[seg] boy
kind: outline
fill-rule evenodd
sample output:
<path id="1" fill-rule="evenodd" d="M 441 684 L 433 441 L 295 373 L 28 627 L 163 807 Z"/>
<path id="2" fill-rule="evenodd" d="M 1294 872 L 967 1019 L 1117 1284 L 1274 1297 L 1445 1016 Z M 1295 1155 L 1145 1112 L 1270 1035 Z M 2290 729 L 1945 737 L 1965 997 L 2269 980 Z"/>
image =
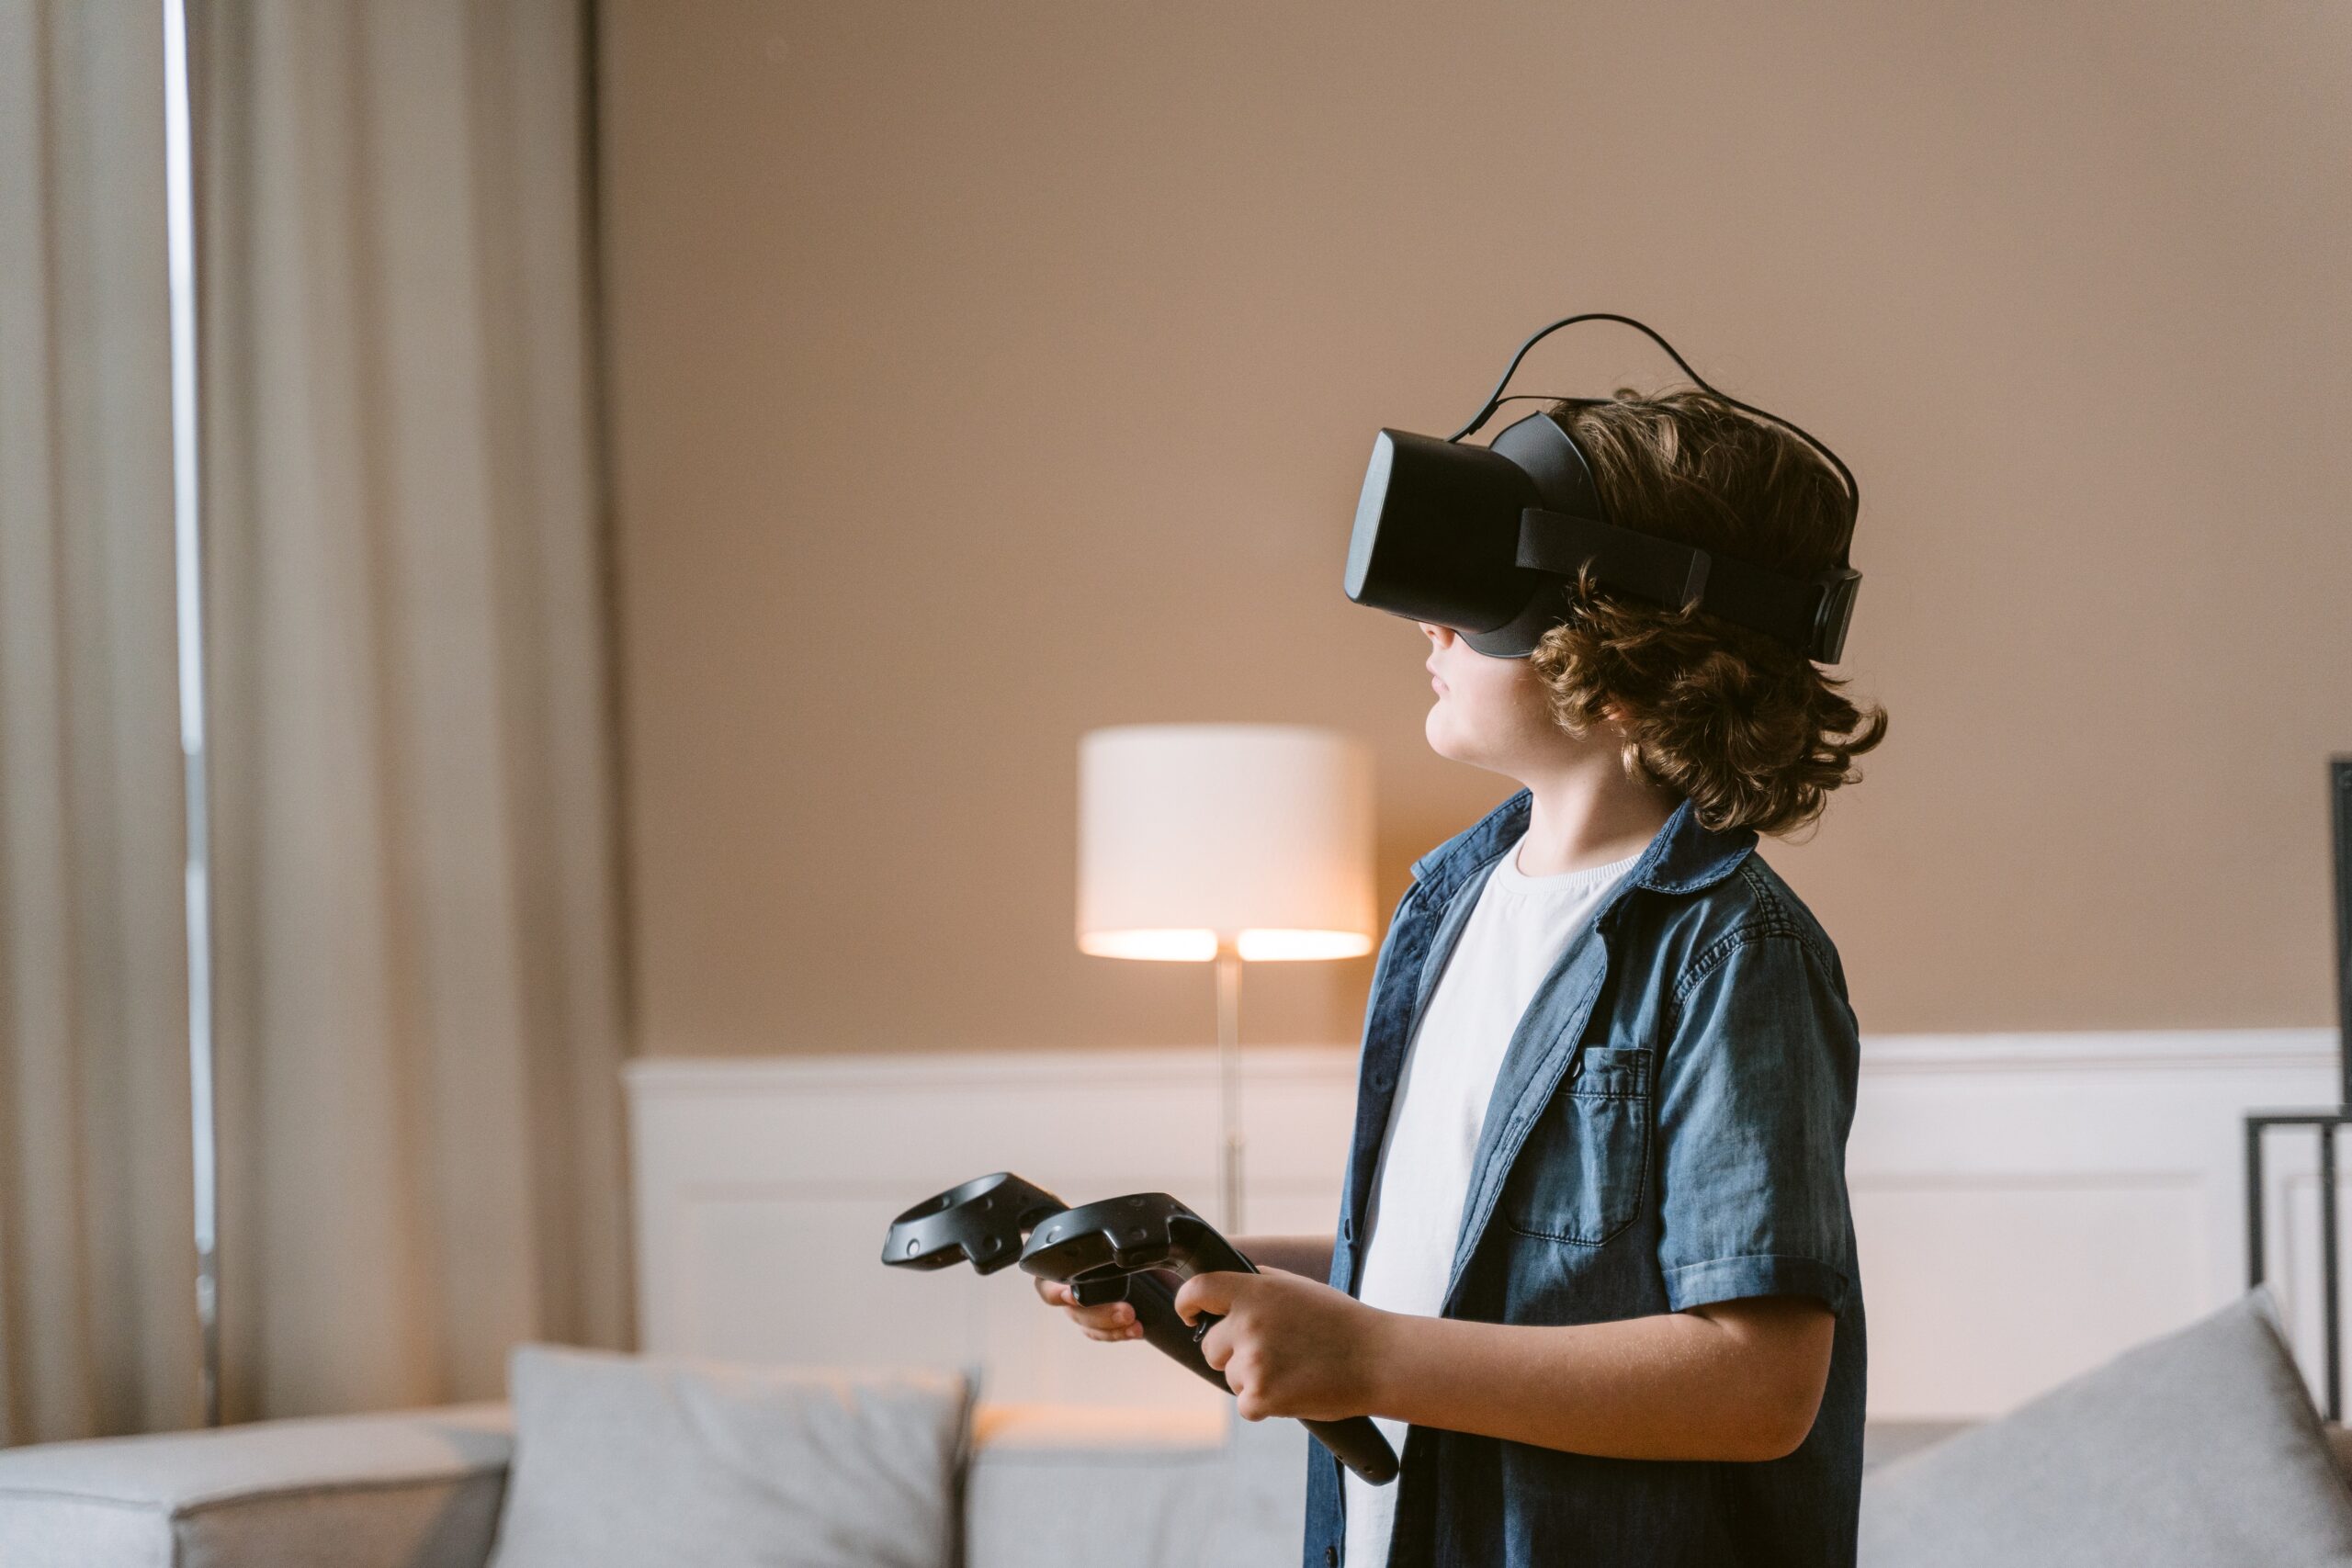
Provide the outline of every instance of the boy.
<path id="1" fill-rule="evenodd" d="M 1857 1073 L 1858 1036 L 1836 947 L 1753 845 L 1811 822 L 1886 728 L 1883 710 L 1858 711 L 1803 654 L 1720 617 L 1616 595 L 1586 577 L 1568 593 L 1568 614 L 1525 659 L 1487 658 L 1446 627 L 1424 623 L 1436 700 L 1424 727 L 1433 750 L 1523 785 L 1481 821 L 1422 857 L 1383 943 L 1368 1013 L 1346 1197 L 1337 1237 L 1236 1237 L 1264 1273 L 1206 1273 L 1183 1284 L 1178 1311 L 1223 1314 L 1202 1342 L 1247 1417 L 1373 1416 L 1398 1450 L 1403 1468 L 1390 1487 L 1372 1487 L 1311 1450 L 1306 1566 L 1851 1564 L 1855 1549 L 1865 1363 L 1864 1316 L 1842 1166 Z M 1802 441 L 1700 390 L 1551 407 L 1578 442 L 1611 520 L 1781 571 L 1807 575 L 1834 558 L 1849 514 L 1838 479 Z M 1077 1308 L 1064 1287 L 1040 1282 L 1096 1338 L 1134 1337 L 1129 1307 Z"/>

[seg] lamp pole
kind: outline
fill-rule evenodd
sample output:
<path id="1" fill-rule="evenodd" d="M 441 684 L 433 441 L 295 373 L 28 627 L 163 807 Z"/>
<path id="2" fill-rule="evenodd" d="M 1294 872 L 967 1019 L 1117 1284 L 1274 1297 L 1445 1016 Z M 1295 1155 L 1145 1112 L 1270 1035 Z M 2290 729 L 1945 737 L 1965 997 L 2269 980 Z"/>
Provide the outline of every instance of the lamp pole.
<path id="1" fill-rule="evenodd" d="M 163 0 L 165 166 L 177 682 L 186 837 L 184 880 L 196 1315 L 199 1339 L 198 1394 L 204 1425 L 216 1427 L 220 1422 L 217 1168 L 212 983 L 213 964 L 203 619 L 203 541 L 199 454 L 196 195 L 187 0 Z"/>
<path id="2" fill-rule="evenodd" d="M 1220 1227 L 1228 1237 L 1238 1236 L 1241 1232 L 1244 1139 L 1241 1120 L 1238 1034 L 1238 997 L 1242 961 L 1233 942 L 1221 941 L 1216 960 L 1216 972 L 1222 1156 L 1220 1170 Z"/>

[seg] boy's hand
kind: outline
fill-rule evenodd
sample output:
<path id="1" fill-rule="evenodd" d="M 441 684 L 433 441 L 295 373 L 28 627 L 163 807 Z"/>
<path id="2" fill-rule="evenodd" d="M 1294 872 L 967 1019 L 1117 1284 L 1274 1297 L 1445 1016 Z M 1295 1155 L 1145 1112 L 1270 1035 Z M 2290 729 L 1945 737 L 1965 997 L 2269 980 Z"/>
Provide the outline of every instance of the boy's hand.
<path id="1" fill-rule="evenodd" d="M 1242 1417 L 1254 1422 L 1273 1416 L 1329 1421 L 1370 1413 L 1377 1362 L 1374 1342 L 1384 1314 L 1326 1284 L 1278 1269 L 1258 1272 L 1217 1271 L 1200 1274 L 1184 1282 L 1174 1298 L 1178 1314 L 1189 1324 L 1206 1312 L 1222 1318 L 1200 1341 L 1206 1363 L 1224 1373 Z"/>
<path id="2" fill-rule="evenodd" d="M 1143 1332 L 1132 1305 L 1125 1302 L 1091 1306 L 1078 1304 L 1071 1284 L 1037 1278 L 1033 1280 L 1040 1297 L 1049 1303 L 1065 1307 L 1070 1316 L 1091 1339 L 1114 1341 L 1140 1337 Z"/>

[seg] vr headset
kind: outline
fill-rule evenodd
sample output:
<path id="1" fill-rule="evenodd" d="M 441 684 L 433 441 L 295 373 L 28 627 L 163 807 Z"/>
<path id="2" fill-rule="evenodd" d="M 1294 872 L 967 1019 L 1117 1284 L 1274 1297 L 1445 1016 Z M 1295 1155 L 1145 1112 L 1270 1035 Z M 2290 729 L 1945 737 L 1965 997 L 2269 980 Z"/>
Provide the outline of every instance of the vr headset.
<path id="1" fill-rule="evenodd" d="M 1527 657 L 1550 627 L 1572 618 L 1570 596 L 1581 568 L 1610 589 L 1675 609 L 1691 606 L 1773 637 L 1814 660 L 1833 664 L 1840 659 L 1860 577 L 1847 564 L 1860 494 L 1851 472 L 1826 446 L 1792 423 L 1728 397 L 1708 385 L 1656 331 L 1626 316 L 1589 312 L 1553 322 L 1522 344 L 1484 408 L 1463 430 L 1445 439 L 1390 429 L 1378 432 L 1361 494 L 1347 556 L 1345 589 L 1351 601 L 1415 620 L 1450 626 L 1476 651 L 1493 657 Z M 1836 468 L 1849 500 L 1846 526 L 1833 566 L 1802 578 L 1615 524 L 1608 517 L 1583 452 L 1558 422 L 1541 412 L 1505 427 L 1485 447 L 1463 444 L 1507 400 L 1545 400 L 1583 406 L 1611 400 L 1504 397 L 1504 389 L 1532 345 L 1555 330 L 1587 321 L 1620 321 L 1647 334 L 1700 389 L 1798 435 Z"/>

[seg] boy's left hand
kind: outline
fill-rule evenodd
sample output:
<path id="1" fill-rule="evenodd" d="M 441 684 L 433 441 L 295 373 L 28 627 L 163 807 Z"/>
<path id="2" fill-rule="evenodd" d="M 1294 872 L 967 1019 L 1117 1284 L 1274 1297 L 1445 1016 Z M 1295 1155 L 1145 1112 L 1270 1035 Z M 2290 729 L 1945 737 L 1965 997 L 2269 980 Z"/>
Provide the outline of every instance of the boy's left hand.
<path id="1" fill-rule="evenodd" d="M 1200 1341 L 1207 1365 L 1223 1372 L 1236 1397 L 1239 1416 L 1253 1422 L 1272 1416 L 1330 1421 L 1369 1413 L 1374 1363 L 1372 1342 L 1381 1314 L 1338 1289 L 1284 1270 L 1270 1269 L 1259 1272 L 1215 1271 L 1196 1275 L 1180 1287 L 1173 1304 L 1188 1325 L 1204 1312 L 1222 1317 Z"/>

